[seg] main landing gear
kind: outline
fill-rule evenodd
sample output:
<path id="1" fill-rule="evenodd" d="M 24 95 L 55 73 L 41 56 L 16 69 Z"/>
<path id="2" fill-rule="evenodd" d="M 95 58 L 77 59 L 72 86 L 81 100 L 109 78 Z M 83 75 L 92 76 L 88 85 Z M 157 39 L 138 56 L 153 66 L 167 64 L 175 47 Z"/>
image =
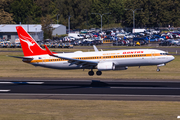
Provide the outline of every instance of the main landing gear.
<path id="1" fill-rule="evenodd" d="M 90 70 L 92 71 L 89 71 L 88 74 L 89 76 L 93 76 L 94 75 L 94 71 Z M 101 71 L 97 71 L 96 74 L 97 75 L 99 76 L 103 74 L 102 73 Z"/>
<path id="2" fill-rule="evenodd" d="M 93 72 L 92 70 L 88 72 L 89 76 L 93 76 L 94 74 L 94 70 Z"/>
<path id="3" fill-rule="evenodd" d="M 100 71 L 98 71 L 97 70 L 96 75 L 100 75 L 98 76 L 102 75 L 102 72 Z"/>

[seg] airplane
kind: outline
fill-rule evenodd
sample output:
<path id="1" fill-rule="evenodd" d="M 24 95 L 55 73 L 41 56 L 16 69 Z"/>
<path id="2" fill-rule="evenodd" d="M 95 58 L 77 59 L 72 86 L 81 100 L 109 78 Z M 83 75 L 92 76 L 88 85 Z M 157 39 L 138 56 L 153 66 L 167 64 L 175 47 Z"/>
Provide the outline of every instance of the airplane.
<path id="1" fill-rule="evenodd" d="M 93 46 L 95 51 L 93 52 L 86 52 L 78 51 L 71 53 L 57 53 L 50 51 L 46 45 L 45 44 L 45 49 L 42 49 L 32 37 L 25 31 L 23 27 L 19 26 L 16 27 L 24 55 L 23 59 L 23 62 L 31 64 L 35 66 L 48 67 L 46 68 L 61 69 L 65 70 L 74 69 L 91 69 L 88 73 L 89 77 L 94 75 L 94 69 L 97 69 L 96 75 L 100 76 L 102 73 L 102 71 L 115 70 L 126 70 L 129 68 L 127 67 L 136 66 L 142 66 L 157 65 L 157 69 L 158 73 L 160 71 L 159 67 L 164 66 L 169 62 L 175 59 L 173 55 L 168 55 L 165 51 L 154 49 L 134 49 L 124 50 L 100 51 L 95 47 L 97 46 Z"/>

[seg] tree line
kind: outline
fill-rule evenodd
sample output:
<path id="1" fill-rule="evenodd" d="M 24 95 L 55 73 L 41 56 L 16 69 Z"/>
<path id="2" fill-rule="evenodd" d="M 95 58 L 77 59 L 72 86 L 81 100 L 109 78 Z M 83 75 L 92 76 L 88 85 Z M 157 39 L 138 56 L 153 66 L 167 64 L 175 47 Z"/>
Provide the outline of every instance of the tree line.
<path id="1" fill-rule="evenodd" d="M 95 27 L 101 27 L 101 14 L 102 16 L 102 21 L 103 27 L 122 27 L 124 26 L 129 27 L 133 27 L 133 11 L 135 18 L 135 27 L 166 27 L 169 25 L 176 27 L 180 27 L 180 1 L 178 0 L 120 0 L 0 0 L 0 24 L 45 24 L 43 28 L 46 28 L 46 22 L 56 24 L 56 23 L 61 24 L 68 26 L 68 19 L 70 16 L 71 29 L 83 29 Z"/>

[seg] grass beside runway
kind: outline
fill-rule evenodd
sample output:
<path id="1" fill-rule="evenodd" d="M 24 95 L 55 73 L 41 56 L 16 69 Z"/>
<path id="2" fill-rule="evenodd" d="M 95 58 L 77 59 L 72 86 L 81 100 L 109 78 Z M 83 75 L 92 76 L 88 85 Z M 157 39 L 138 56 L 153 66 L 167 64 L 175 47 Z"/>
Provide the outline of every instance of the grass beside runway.
<path id="1" fill-rule="evenodd" d="M 55 100 L 45 99 L 43 98 L 38 100 L 32 99 L 0 99 L 0 120 L 172 120 L 176 120 L 178 115 L 180 117 L 180 102 L 174 102 L 152 101 L 114 101 L 92 100 Z M 23 56 L 23 52 L 0 52 L 0 78 L 48 78 L 52 79 L 54 78 L 61 79 L 65 78 L 66 79 L 88 79 L 92 80 L 101 79 L 140 79 L 165 79 L 163 80 L 174 79 L 179 80 L 180 76 L 180 56 L 175 56 L 175 60 L 167 64 L 166 66 L 160 67 L 161 71 L 156 73 L 156 66 L 147 66 L 139 68 L 137 67 L 131 67 L 125 71 L 104 71 L 102 76 L 96 76 L 91 77 L 87 75 L 88 70 L 82 71 L 84 70 L 57 70 L 39 67 L 35 67 L 31 65 L 22 62 L 22 60 L 20 59 L 8 57 L 5 55 Z M 22 49 L 17 49 L 18 51 Z"/>
<path id="2" fill-rule="evenodd" d="M 95 76 L 89 76 L 88 73 L 89 70 L 62 70 L 52 69 L 40 67 L 36 67 L 26 63 L 23 63 L 21 59 L 14 58 L 5 56 L 7 55 L 16 56 L 20 56 L 24 57 L 22 52 L 0 52 L 0 78 L 49 78 L 54 79 L 52 78 L 61 79 L 175 79 L 179 80 L 180 76 L 180 56 L 176 55 L 175 56 L 175 60 L 169 63 L 165 66 L 160 67 L 161 71 L 160 72 L 156 72 L 156 70 L 157 66 L 148 66 L 134 67 L 130 67 L 126 70 L 116 71 L 101 71 L 103 72 L 101 76 L 93 75 Z M 94 70 L 95 72 L 98 70 Z"/>
<path id="3" fill-rule="evenodd" d="M 113 101 L 89 100 L 91 101 L 83 100 L 29 100 L 25 99 L 17 100 L 18 99 L 11 100 L 7 99 L 3 100 L 1 98 L 0 103 L 1 108 L 0 111 L 0 120 L 175 120 L 178 118 L 176 117 L 180 115 L 180 102 L 169 102 L 147 101 Z"/>
<path id="4" fill-rule="evenodd" d="M 153 48 L 157 49 L 160 48 L 158 49 L 165 48 L 173 48 L 178 50 L 179 53 L 180 51 L 179 52 L 180 46 L 165 46 L 151 45 L 153 44 L 146 46 L 114 46 L 111 44 L 102 44 L 104 45 L 100 45 L 96 46 L 100 51 L 101 49 L 105 51 L 108 50 L 115 50 L 122 49 L 120 50 L 125 49 L 153 49 L 151 48 L 155 49 Z M 50 48 L 52 51 L 57 52 L 68 52 L 81 51 L 86 52 L 90 51 L 94 51 L 94 50 L 93 46 L 74 46 L 74 48 L 73 49 L 69 48 L 71 49 L 67 48 Z M 22 51 L 22 48 L 0 48 L 0 51 Z M 44 47 L 43 49 L 45 49 Z"/>

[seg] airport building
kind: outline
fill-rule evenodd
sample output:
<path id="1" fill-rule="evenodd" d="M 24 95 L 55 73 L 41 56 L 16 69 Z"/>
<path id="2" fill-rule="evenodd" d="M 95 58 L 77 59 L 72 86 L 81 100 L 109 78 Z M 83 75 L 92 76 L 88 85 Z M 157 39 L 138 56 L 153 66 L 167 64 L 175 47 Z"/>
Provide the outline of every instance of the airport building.
<path id="1" fill-rule="evenodd" d="M 61 24 L 52 24 L 52 26 L 54 29 L 52 33 L 52 36 L 61 35 L 66 34 L 66 26 L 65 26 Z"/>
<path id="2" fill-rule="evenodd" d="M 16 30 L 16 26 L 22 26 L 36 41 L 40 41 L 44 39 L 43 31 L 42 30 L 42 26 L 39 24 L 1 24 L 0 27 L 0 39 L 10 40 L 13 44 L 17 38 L 18 39 L 17 31 Z M 54 29 L 52 35 L 54 36 L 59 35 L 66 34 L 66 26 L 59 24 L 52 24 L 52 26 Z"/>

